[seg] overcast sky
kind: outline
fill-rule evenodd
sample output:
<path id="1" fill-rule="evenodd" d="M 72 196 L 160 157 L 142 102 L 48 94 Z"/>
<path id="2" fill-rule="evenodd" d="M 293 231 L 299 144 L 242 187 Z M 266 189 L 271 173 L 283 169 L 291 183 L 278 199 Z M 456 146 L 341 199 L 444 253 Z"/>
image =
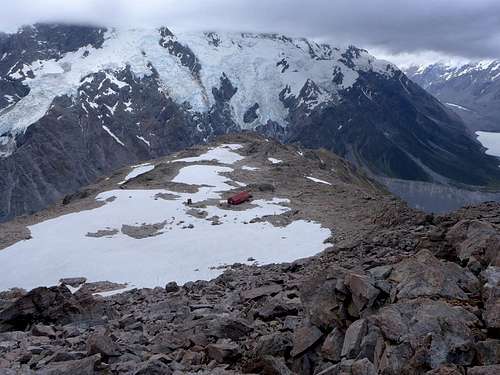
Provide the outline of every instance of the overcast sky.
<path id="1" fill-rule="evenodd" d="M 27 0 L 2 1 L 0 16 L 0 28 L 11 32 L 21 25 L 42 21 L 56 21 L 103 24 L 111 26 L 133 27 L 165 25 L 174 29 L 260 31 L 279 32 L 296 36 L 304 36 L 341 45 L 352 44 L 368 49 L 375 55 L 390 59 L 402 66 L 416 59 L 422 62 L 440 59 L 479 59 L 500 58 L 500 0 L 275 0 Z"/>

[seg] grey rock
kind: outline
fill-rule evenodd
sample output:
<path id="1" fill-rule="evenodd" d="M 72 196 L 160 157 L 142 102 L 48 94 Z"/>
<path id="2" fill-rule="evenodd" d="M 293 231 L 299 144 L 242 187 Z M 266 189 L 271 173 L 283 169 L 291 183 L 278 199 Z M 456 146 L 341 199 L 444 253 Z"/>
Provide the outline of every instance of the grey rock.
<path id="1" fill-rule="evenodd" d="M 489 339 L 484 341 L 478 342 L 476 345 L 476 350 L 479 364 L 484 365 L 492 365 L 500 363 L 500 340 Z"/>
<path id="2" fill-rule="evenodd" d="M 140 365 L 138 369 L 132 374 L 137 375 L 170 375 L 173 373 L 169 366 L 164 363 L 160 360 L 156 359 L 150 359 L 150 360 Z"/>
<path id="3" fill-rule="evenodd" d="M 213 359 L 219 363 L 230 363 L 235 360 L 240 356 L 240 352 L 238 344 L 233 343 L 222 343 L 220 344 L 210 344 L 206 346 L 207 356 L 212 359 Z"/>
<path id="4" fill-rule="evenodd" d="M 296 330 L 293 335 L 293 348 L 291 352 L 291 356 L 295 357 L 303 353 L 312 347 L 323 337 L 323 333 L 317 327 L 310 325 L 305 325 Z"/>
<path id="5" fill-rule="evenodd" d="M 474 359 L 474 351 L 472 345 L 474 334 L 472 328 L 478 326 L 479 322 L 477 317 L 460 306 L 454 306 L 442 301 L 436 301 L 424 299 L 409 302 L 393 304 L 383 308 L 374 316 L 369 318 L 381 329 L 383 336 L 395 342 L 410 343 L 417 347 L 417 343 L 421 343 L 420 351 L 426 354 L 428 365 L 432 368 L 436 368 L 445 363 L 450 362 L 462 365 L 471 365 Z M 406 358 L 408 349 L 403 344 L 386 348 L 386 357 Z M 397 354 L 403 349 L 404 355 Z M 386 359 L 390 362 L 395 359 Z"/>
<path id="6" fill-rule="evenodd" d="M 54 338 L 56 337 L 56 333 L 53 327 L 40 324 L 36 324 L 32 329 L 32 334 L 35 336 L 45 336 L 49 337 Z"/>
<path id="7" fill-rule="evenodd" d="M 380 266 L 369 269 L 368 271 L 373 278 L 378 279 L 383 279 L 387 278 L 390 274 L 393 268 L 393 266 L 389 265 L 382 265 L 384 266 Z"/>
<path id="8" fill-rule="evenodd" d="M 367 321 L 364 319 L 360 319 L 351 324 L 346 331 L 343 345 L 341 355 L 349 359 L 355 358 L 359 354 L 361 343 L 363 338 L 367 332 Z"/>
<path id="9" fill-rule="evenodd" d="M 251 373 L 255 373 L 269 375 L 293 375 L 292 371 L 287 367 L 285 363 L 281 358 L 277 358 L 269 355 L 266 355 L 253 362 L 246 368 L 246 372 Z"/>
<path id="10" fill-rule="evenodd" d="M 267 355 L 277 357 L 287 357 L 292 349 L 293 347 L 293 341 L 289 334 L 285 333 L 274 333 L 272 334 L 266 335 L 259 338 L 256 346 L 255 351 L 257 357 L 263 357 Z"/>
<path id="11" fill-rule="evenodd" d="M 500 329 L 500 267 L 495 267 L 489 266 L 481 275 L 485 282 L 483 288 L 482 295 L 485 307 L 485 310 L 483 314 L 483 318 L 488 328 L 495 329 Z"/>
<path id="12" fill-rule="evenodd" d="M 376 375 L 377 373 L 375 366 L 368 359 L 364 358 L 356 361 L 352 364 L 352 375 Z"/>
<path id="13" fill-rule="evenodd" d="M 282 286 L 275 284 L 271 285 L 268 285 L 243 291 L 241 294 L 242 299 L 246 301 L 247 300 L 252 300 L 260 298 L 266 296 L 272 296 L 278 293 L 282 290 Z"/>
<path id="14" fill-rule="evenodd" d="M 0 332 L 8 330 L 19 329 L 24 329 L 28 326 L 34 323 L 52 323 L 65 324 L 70 322 L 76 318 L 90 313 L 98 303 L 90 297 L 86 300 L 84 304 L 79 300 L 64 286 L 50 288 L 42 287 L 34 289 L 24 296 L 19 299 L 10 306 L 0 312 Z"/>
<path id="15" fill-rule="evenodd" d="M 468 297 L 468 293 L 477 293 L 479 289 L 479 283 L 477 279 L 473 274 L 454 263 L 441 261 L 434 257 L 430 251 L 426 250 L 421 250 L 418 254 L 394 266 L 394 269 L 390 276 L 389 280 L 397 284 L 396 289 L 396 296 L 398 300 L 410 299 L 419 297 L 432 296 L 466 300 Z"/>
<path id="16" fill-rule="evenodd" d="M 167 285 L 165 287 L 166 292 L 170 293 L 174 293 L 179 291 L 180 288 L 179 287 L 175 281 L 174 281 L 167 283 Z"/>
<path id="17" fill-rule="evenodd" d="M 96 364 L 100 361 L 100 355 L 97 354 L 80 360 L 61 362 L 51 364 L 45 368 L 36 372 L 39 375 L 73 375 L 77 374 L 82 375 L 92 375 L 95 373 L 94 368 Z"/>
<path id="18" fill-rule="evenodd" d="M 353 302 L 358 312 L 359 313 L 366 308 L 370 308 L 380 293 L 380 292 L 374 285 L 374 280 L 372 280 L 366 276 L 350 272 L 345 276 L 345 284 L 348 289 L 351 293 Z"/>
<path id="19" fill-rule="evenodd" d="M 334 328 L 326 337 L 321 348 L 321 353 L 323 357 L 331 361 L 336 362 L 340 362 L 341 358 L 342 349 L 344 341 L 344 333 L 338 328 Z"/>
<path id="20" fill-rule="evenodd" d="M 463 261 L 468 261 L 472 256 L 485 266 L 491 265 L 494 266 L 500 266 L 500 230 L 489 223 L 477 220 L 461 220 L 448 231 L 446 237 L 455 248 L 458 258 Z"/>
<path id="21" fill-rule="evenodd" d="M 469 375 L 498 375 L 500 372 L 500 364 L 494 364 L 496 365 L 484 366 L 479 366 L 470 368 L 467 373 Z"/>
<path id="22" fill-rule="evenodd" d="M 87 339 L 86 347 L 89 355 L 98 354 L 102 355 L 104 360 L 110 357 L 116 357 L 120 355 L 120 348 L 109 336 L 102 334 L 97 333 L 92 335 Z"/>
<path id="23" fill-rule="evenodd" d="M 463 374 L 456 365 L 444 365 L 432 370 L 426 372 L 425 375 L 463 375 Z"/>
<path id="24" fill-rule="evenodd" d="M 299 306 L 295 303 L 291 303 L 287 301 L 279 299 L 273 299 L 264 304 L 261 308 L 256 311 L 256 316 L 266 321 L 272 320 L 292 315 L 298 315 Z"/>

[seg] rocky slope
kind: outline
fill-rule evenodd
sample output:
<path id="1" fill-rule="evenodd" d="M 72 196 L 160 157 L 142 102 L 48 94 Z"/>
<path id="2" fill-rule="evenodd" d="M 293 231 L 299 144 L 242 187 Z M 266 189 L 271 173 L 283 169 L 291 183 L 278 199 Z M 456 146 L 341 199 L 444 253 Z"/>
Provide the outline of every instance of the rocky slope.
<path id="1" fill-rule="evenodd" d="M 443 64 L 435 64 L 419 67 L 415 66 L 405 70 L 408 77 L 420 85 L 463 118 L 468 127 L 474 131 L 478 130 L 500 132 L 500 60 L 495 61 L 486 61 L 455 66 Z"/>
<path id="2" fill-rule="evenodd" d="M 223 144 L 242 144 L 236 151 L 245 159 L 233 162 L 231 176 L 247 183 L 258 200 L 274 195 L 289 198 L 290 211 L 262 218 L 279 227 L 299 218 L 317 221 L 333 231 L 326 250 L 316 256 L 291 262 L 261 266 L 249 263 L 229 265 L 220 276 L 210 281 L 188 282 L 181 286 L 172 281 L 155 288 L 140 288 L 105 297 L 95 294 L 113 288 L 112 284 L 81 278 L 65 279 L 60 286 L 37 288 L 29 292 L 15 289 L 0 294 L 0 374 L 317 374 L 348 374 L 357 375 L 390 374 L 492 375 L 500 372 L 500 257 L 500 204 L 489 203 L 441 216 L 426 215 L 410 209 L 340 159 L 324 151 L 314 152 L 277 144 L 251 134 L 221 138 Z M 84 210 L 95 210 L 97 195 L 124 180 L 122 191 L 132 194 L 139 189 L 173 188 L 168 165 L 193 162 L 213 167 L 215 161 L 199 160 L 200 155 L 229 155 L 216 144 L 187 151 L 169 158 L 153 161 L 154 169 L 129 177 L 136 169 L 124 169 L 95 185 L 67 198 L 60 204 L 31 218 L 25 218 L 0 226 L 1 234 L 11 233 L 10 242 L 18 241 L 25 224 L 77 215 Z M 147 248 L 139 245 L 145 239 L 138 239 L 134 248 L 147 256 Z M 224 236 L 226 242 L 238 236 L 238 230 Z M 251 208 L 247 203 L 238 211 L 242 215 Z M 212 228 L 227 227 L 231 224 L 223 221 Z M 253 243 L 257 244 L 260 233 L 255 231 Z M 178 191 L 186 190 L 185 186 L 177 185 Z M 188 243 L 193 235 L 185 235 Z"/>
<path id="3" fill-rule="evenodd" d="M 324 147 L 343 156 L 374 174 L 411 180 L 432 181 L 478 185 L 496 185 L 500 177 L 496 159 L 485 154 L 481 148 L 465 131 L 461 121 L 391 64 L 374 58 L 365 51 L 354 47 L 343 49 L 273 34 L 173 33 L 167 28 L 156 30 L 108 30 L 101 28 L 49 25 L 37 25 L 0 37 L 0 221 L 44 208 L 66 194 L 71 193 L 122 166 L 157 157 L 206 141 L 219 134 L 252 129 L 286 142 L 299 142 L 310 148 Z"/>

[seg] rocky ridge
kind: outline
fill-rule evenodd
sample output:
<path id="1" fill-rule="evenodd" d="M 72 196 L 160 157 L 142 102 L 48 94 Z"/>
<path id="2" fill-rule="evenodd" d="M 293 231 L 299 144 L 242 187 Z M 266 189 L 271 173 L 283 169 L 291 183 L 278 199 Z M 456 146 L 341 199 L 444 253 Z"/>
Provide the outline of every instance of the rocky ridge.
<path id="1" fill-rule="evenodd" d="M 263 266 L 234 264 L 215 280 L 190 282 L 181 286 L 174 283 L 151 289 L 137 289 L 106 297 L 94 296 L 95 286 L 82 279 L 65 280 L 64 285 L 38 288 L 31 291 L 13 290 L 0 294 L 0 374 L 317 374 L 348 374 L 357 375 L 392 374 L 491 375 L 500 371 L 500 218 L 500 204 L 488 203 L 440 216 L 428 215 L 409 209 L 371 182 L 349 168 L 340 173 L 317 176 L 333 182 L 335 192 L 316 190 L 313 198 L 304 192 L 298 196 L 303 199 L 297 214 L 312 218 L 321 211 L 339 228 L 331 240 L 332 246 L 317 256 L 289 263 Z M 341 160 L 326 153 L 311 152 L 256 139 L 251 134 L 229 139 L 250 142 L 244 153 L 256 152 L 259 157 L 305 155 L 304 168 L 312 171 L 313 165 L 341 168 Z M 285 175 L 295 182 L 294 169 L 303 178 L 302 170 L 291 162 L 273 166 L 260 177 L 272 176 L 278 191 L 283 192 Z M 129 181 L 125 189 L 145 183 L 154 185 L 163 172 L 156 167 L 152 175 L 145 174 Z M 67 206 L 83 205 L 83 194 L 65 199 Z M 343 184 L 354 192 L 343 193 L 345 206 L 335 206 Z M 124 177 L 120 171 L 114 178 L 114 183 Z M 314 201 L 322 210 L 310 209 Z M 71 289 L 82 282 L 80 290 Z"/>

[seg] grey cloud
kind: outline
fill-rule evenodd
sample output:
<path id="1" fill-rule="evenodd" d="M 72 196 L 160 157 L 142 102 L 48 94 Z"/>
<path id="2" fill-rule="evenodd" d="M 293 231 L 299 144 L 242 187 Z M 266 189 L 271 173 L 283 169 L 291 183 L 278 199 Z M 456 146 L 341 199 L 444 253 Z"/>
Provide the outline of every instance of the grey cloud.
<path id="1" fill-rule="evenodd" d="M 44 21 L 85 22 L 128 27 L 167 25 L 177 29 L 259 31 L 281 32 L 295 36 L 305 36 L 341 44 L 353 44 L 370 49 L 383 50 L 390 54 L 415 53 L 433 51 L 446 55 L 453 55 L 471 58 L 500 58 L 500 1 L 495 0 L 316 0 L 158 0 L 18 0 L 2 7 L 0 25 L 12 29 L 22 24 Z"/>

